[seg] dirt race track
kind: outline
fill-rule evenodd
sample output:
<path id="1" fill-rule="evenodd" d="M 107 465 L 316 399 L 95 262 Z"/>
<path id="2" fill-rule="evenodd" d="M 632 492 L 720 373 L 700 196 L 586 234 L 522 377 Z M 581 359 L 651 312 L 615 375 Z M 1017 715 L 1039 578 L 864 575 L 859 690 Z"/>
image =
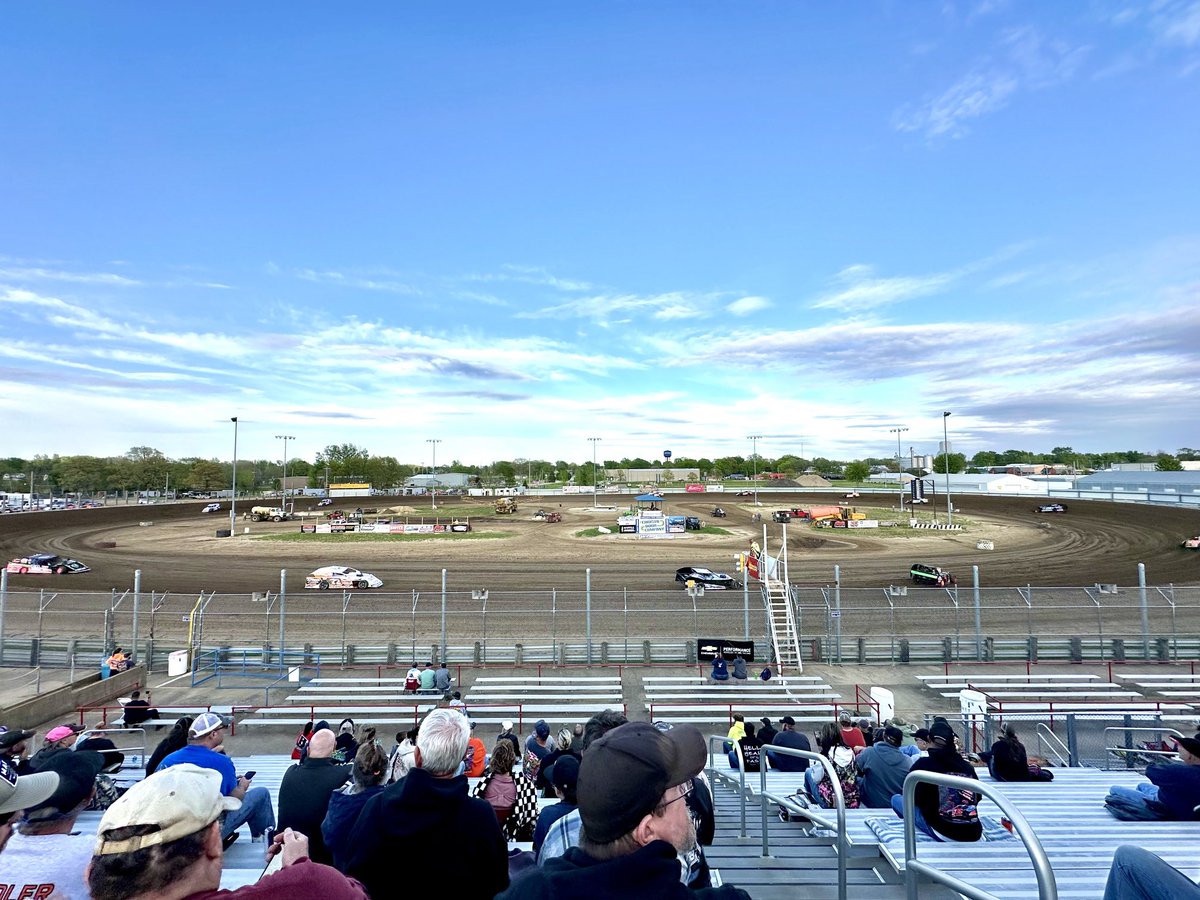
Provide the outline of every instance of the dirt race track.
<path id="1" fill-rule="evenodd" d="M 202 501 L 150 506 L 123 506 L 0 516 L 0 556 L 5 560 L 37 552 L 53 552 L 83 560 L 93 571 L 73 576 L 9 576 L 11 635 L 27 628 L 28 592 L 44 588 L 70 595 L 47 635 L 70 630 L 65 613 L 107 605 L 98 594 L 86 599 L 82 592 L 124 591 L 132 586 L 134 569 L 142 570 L 142 592 L 169 592 L 183 602 L 205 590 L 229 595 L 278 590 L 280 568 L 289 570 L 289 595 L 301 585 L 303 576 L 318 566 L 339 563 L 358 567 L 382 577 L 387 592 L 440 592 L 443 567 L 452 592 L 485 587 L 494 593 L 584 589 L 584 570 L 591 568 L 593 591 L 680 591 L 673 581 L 675 568 L 695 564 L 729 572 L 735 554 L 762 537 L 762 526 L 753 524 L 750 497 L 667 495 L 663 508 L 670 514 L 694 514 L 731 532 L 727 535 L 687 533 L 668 540 L 640 540 L 628 535 L 575 536 L 580 530 L 598 525 L 615 526 L 616 509 L 627 506 L 629 497 L 605 496 L 600 501 L 615 509 L 591 510 L 589 496 L 530 498 L 515 515 L 471 519 L 476 532 L 500 532 L 499 537 L 467 540 L 449 534 L 418 541 L 322 543 L 259 541 L 256 535 L 298 531 L 298 523 L 238 523 L 238 536 L 215 538 L 216 529 L 229 526 L 228 512 L 202 515 Z M 918 561 L 950 568 L 966 584 L 972 564 L 979 565 L 983 586 L 1087 586 L 1098 582 L 1136 585 L 1138 562 L 1145 563 L 1150 585 L 1200 584 L 1200 554 L 1179 549 L 1180 540 L 1198 530 L 1198 511 L 1142 505 L 1071 501 L 1067 515 L 1033 513 L 1036 498 L 956 497 L 955 519 L 965 530 L 955 533 L 901 527 L 859 531 L 820 529 L 796 522 L 787 527 L 791 581 L 798 584 L 830 584 L 837 564 L 844 587 L 877 587 L 906 583 L 908 564 Z M 840 502 L 841 494 L 760 494 L 766 519 L 772 509 Z M 854 503 L 871 517 L 896 522 L 895 494 L 865 495 Z M 438 510 L 443 522 L 480 502 L 474 498 L 443 498 Z M 538 505 L 563 512 L 562 524 L 544 524 L 530 519 Z M 768 550 L 776 555 L 782 528 L 768 521 Z M 345 509 L 388 502 L 377 497 L 342 501 Z M 730 514 L 723 520 L 708 516 L 716 502 Z M 364 595 L 355 605 L 366 616 L 373 606 Z M 663 626 L 673 633 L 692 630 L 668 620 Z M 270 635 L 257 613 L 253 633 Z M 976 550 L 977 540 L 993 540 L 993 551 Z M 313 512 L 312 501 L 300 501 L 298 512 Z"/>

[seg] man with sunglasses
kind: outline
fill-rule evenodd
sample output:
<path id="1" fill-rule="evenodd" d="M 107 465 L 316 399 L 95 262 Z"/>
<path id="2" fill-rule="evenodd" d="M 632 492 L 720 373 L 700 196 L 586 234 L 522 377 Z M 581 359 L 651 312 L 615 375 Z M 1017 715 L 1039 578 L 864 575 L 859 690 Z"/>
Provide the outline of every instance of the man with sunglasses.
<path id="1" fill-rule="evenodd" d="M 719 898 L 723 900 L 749 900 L 749 894 L 731 886 L 690 890 L 684 883 L 680 855 L 696 846 L 696 832 L 685 801 L 693 788 L 692 778 L 703 769 L 708 759 L 704 738 L 695 727 L 683 724 L 663 733 L 648 722 L 633 722 L 619 726 L 593 742 L 583 756 L 577 786 L 578 809 L 582 822 L 579 845 L 519 879 L 499 898 L 515 900 L 561 896 L 623 900 L 642 898 Z"/>

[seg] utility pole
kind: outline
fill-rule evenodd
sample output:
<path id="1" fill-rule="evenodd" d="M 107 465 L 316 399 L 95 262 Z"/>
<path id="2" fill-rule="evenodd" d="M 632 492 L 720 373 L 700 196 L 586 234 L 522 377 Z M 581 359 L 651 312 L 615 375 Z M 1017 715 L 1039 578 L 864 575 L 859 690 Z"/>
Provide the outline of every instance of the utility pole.
<path id="1" fill-rule="evenodd" d="M 943 449 L 946 487 L 947 521 L 948 526 L 953 526 L 952 508 L 949 475 L 949 450 L 947 426 L 948 417 L 952 415 L 952 412 L 943 412 L 943 428 L 944 432 Z"/>
<path id="2" fill-rule="evenodd" d="M 431 489 L 432 501 L 431 508 L 436 510 L 436 450 L 437 444 L 441 442 L 441 439 L 426 439 L 426 442 L 431 444 L 432 450 L 432 470 Z"/>
<path id="3" fill-rule="evenodd" d="M 597 491 L 597 473 L 596 450 L 597 443 L 603 439 L 599 437 L 589 437 L 587 440 L 592 443 L 593 467 L 593 509 L 598 508 Z M 589 653 L 590 651 L 590 642 L 589 644 Z"/>
<path id="4" fill-rule="evenodd" d="M 900 508 L 901 516 L 903 513 L 904 489 L 905 487 L 902 476 L 904 472 L 901 457 L 901 434 L 908 431 L 908 427 L 898 426 L 893 428 L 889 429 L 889 433 L 895 433 L 897 441 L 897 455 L 898 477 L 900 485 Z"/>
<path id="5" fill-rule="evenodd" d="M 238 417 L 235 416 L 230 419 L 234 426 L 234 439 L 232 473 L 232 489 L 230 519 L 230 532 L 231 538 L 234 534 L 236 529 L 236 500 L 237 486 L 236 482 L 237 464 Z"/>
<path id="6" fill-rule="evenodd" d="M 757 494 L 757 459 L 758 459 L 756 447 L 757 440 L 762 438 L 762 435 L 755 434 L 747 436 L 752 442 L 752 457 L 753 467 L 754 489 L 754 504 L 757 508 L 758 503 Z"/>

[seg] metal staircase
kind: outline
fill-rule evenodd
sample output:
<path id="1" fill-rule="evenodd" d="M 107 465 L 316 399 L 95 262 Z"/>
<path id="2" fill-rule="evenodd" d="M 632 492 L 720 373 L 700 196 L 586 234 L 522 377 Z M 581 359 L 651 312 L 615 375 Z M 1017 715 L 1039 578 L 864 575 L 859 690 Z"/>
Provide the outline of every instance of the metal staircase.
<path id="1" fill-rule="evenodd" d="M 781 675 L 788 673 L 800 674 L 803 670 L 798 623 L 789 585 L 786 534 L 787 525 L 784 525 L 779 554 L 777 558 L 760 558 L 762 597 L 768 613 L 777 672 Z M 764 525 L 762 557 L 766 557 L 767 531 Z"/>

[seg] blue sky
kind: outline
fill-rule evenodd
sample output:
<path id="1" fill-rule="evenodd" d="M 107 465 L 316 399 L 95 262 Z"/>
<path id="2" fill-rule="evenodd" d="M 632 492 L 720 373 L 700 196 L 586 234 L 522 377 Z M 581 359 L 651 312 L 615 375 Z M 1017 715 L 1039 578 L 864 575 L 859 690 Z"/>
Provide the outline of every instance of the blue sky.
<path id="1" fill-rule="evenodd" d="M 234 3 L 6 4 L 0 11 L 0 323 L 0 455 L 114 453 L 149 444 L 172 456 L 231 456 L 231 416 L 239 416 L 239 456 L 279 458 L 278 433 L 297 436 L 291 451 L 308 459 L 328 443 L 352 442 L 410 463 L 429 459 L 428 438 L 439 438 L 438 459 L 480 462 L 517 457 L 588 460 L 596 436 L 602 457 L 748 454 L 751 433 L 767 457 L 793 451 L 844 459 L 895 454 L 893 426 L 920 452 L 936 452 L 946 409 L 955 449 L 1170 450 L 1194 445 L 1200 365 L 1200 0 L 946 3 L 493 3 L 397 4 Z"/>

